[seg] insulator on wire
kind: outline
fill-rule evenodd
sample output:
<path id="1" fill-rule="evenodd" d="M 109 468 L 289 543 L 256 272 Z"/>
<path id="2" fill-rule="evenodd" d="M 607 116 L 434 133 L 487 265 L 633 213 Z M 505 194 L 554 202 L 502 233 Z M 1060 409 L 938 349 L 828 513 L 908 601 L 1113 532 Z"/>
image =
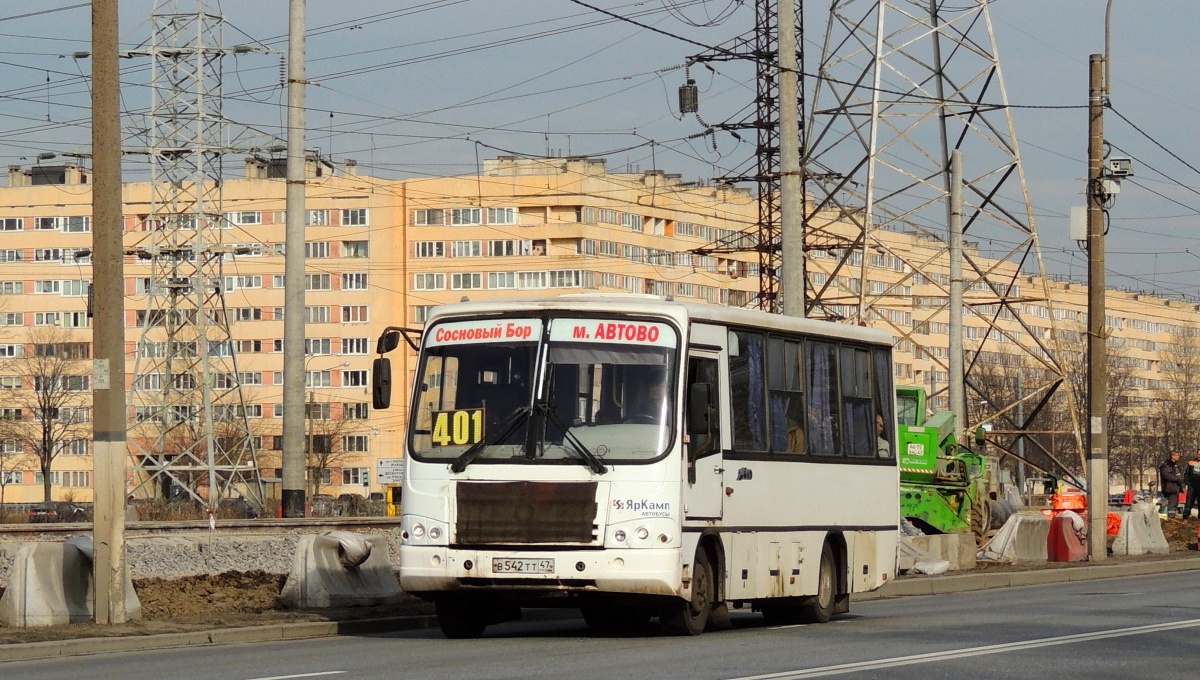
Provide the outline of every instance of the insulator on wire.
<path id="1" fill-rule="evenodd" d="M 685 85 L 679 87 L 679 108 L 681 114 L 698 113 L 698 90 L 694 79 L 688 79 Z"/>

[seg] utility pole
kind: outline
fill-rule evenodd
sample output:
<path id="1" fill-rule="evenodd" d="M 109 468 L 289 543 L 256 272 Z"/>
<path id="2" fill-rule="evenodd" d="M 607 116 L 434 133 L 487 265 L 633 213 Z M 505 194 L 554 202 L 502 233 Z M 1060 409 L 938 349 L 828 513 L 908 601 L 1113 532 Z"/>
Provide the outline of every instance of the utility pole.
<path id="1" fill-rule="evenodd" d="M 1089 560 L 1102 561 L 1107 558 L 1106 521 L 1109 483 L 1108 476 L 1107 393 L 1104 223 L 1103 150 L 1103 113 L 1107 97 L 1107 84 L 1104 77 L 1105 56 L 1092 53 L 1089 59 L 1089 99 L 1087 208 L 1088 238 L 1088 390 L 1089 416 L 1088 439 L 1088 504 Z"/>
<path id="2" fill-rule="evenodd" d="M 289 0 L 288 83 L 285 251 L 284 359 L 282 477 L 282 515 L 286 518 L 305 517 L 305 466 L 307 453 L 305 431 L 304 318 L 305 308 L 304 248 L 306 215 L 305 192 L 305 0 Z"/>
<path id="3" fill-rule="evenodd" d="M 120 124 L 119 113 L 118 0 L 92 0 L 92 57 L 93 259 L 93 376 L 95 509 L 93 542 L 94 558 L 93 582 L 95 595 L 94 618 L 97 624 L 120 624 L 126 622 L 124 543 L 125 518 L 126 408 L 124 313 L 123 234 Z"/>
<path id="4" fill-rule="evenodd" d="M 781 285 L 783 297 L 782 312 L 787 315 L 801 317 L 805 316 L 805 256 L 803 248 L 802 214 L 803 188 L 801 179 L 798 92 L 799 73 L 796 47 L 797 42 L 794 0 L 777 0 L 779 86 L 780 200 L 780 219 L 782 262 Z"/>
<path id="5" fill-rule="evenodd" d="M 956 417 L 954 437 L 956 442 L 962 443 L 964 430 L 967 425 L 963 347 L 963 305 L 962 228 L 962 152 L 958 148 L 951 152 L 950 164 L 949 211 L 949 265 L 950 279 L 949 302 L 949 378 L 948 393 L 950 409 Z"/>

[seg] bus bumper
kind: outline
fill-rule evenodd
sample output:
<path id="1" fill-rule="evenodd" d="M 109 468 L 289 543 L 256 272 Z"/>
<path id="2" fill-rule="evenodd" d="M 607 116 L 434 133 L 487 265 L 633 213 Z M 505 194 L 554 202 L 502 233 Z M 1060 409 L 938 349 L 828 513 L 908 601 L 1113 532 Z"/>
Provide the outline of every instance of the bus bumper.
<path id="1" fill-rule="evenodd" d="M 683 589 L 678 549 L 620 549 L 576 551 L 511 551 L 460 549 L 405 545 L 400 548 L 400 583 L 403 590 L 412 594 L 459 590 L 486 590 L 523 591 L 529 593 L 580 593 L 597 592 L 671 596 L 678 596 Z"/>

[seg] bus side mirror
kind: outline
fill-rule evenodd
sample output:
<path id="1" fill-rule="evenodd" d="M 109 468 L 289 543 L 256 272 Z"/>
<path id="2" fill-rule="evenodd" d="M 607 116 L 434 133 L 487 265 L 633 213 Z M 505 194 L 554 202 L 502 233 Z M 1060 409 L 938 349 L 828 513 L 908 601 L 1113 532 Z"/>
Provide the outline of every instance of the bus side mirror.
<path id="1" fill-rule="evenodd" d="M 372 386 L 373 408 L 378 409 L 386 409 L 390 406 L 391 390 L 391 381 L 390 360 L 384 357 L 374 359 L 372 373 Z M 380 344 L 382 345 L 382 338 Z"/>
<path id="2" fill-rule="evenodd" d="M 379 338 L 377 342 L 377 354 L 385 354 L 393 350 L 398 347 L 401 335 L 399 331 L 395 330 L 386 330 Z"/>
<path id="3" fill-rule="evenodd" d="M 710 425 L 709 418 L 712 411 L 711 394 L 711 385 L 703 382 L 691 384 L 688 391 L 687 416 L 688 435 L 706 435 L 710 433 Z"/>

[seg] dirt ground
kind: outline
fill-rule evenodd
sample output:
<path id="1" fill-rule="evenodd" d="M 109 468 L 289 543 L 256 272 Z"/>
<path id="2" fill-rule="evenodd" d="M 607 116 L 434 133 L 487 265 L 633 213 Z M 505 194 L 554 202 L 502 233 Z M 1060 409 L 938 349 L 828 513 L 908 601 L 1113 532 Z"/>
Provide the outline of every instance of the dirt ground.
<path id="1" fill-rule="evenodd" d="M 0 644 L 20 643 L 93 637 L 143 635 L 278 623 L 364 619 L 433 613 L 432 605 L 408 596 L 400 603 L 382 606 L 311 610 L 294 610 L 285 608 L 278 598 L 287 577 L 263 572 L 228 572 L 224 574 L 197 576 L 174 580 L 154 579 L 134 580 L 134 586 L 142 606 L 143 620 L 118 626 L 97 626 L 91 623 L 24 629 L 0 626 Z"/>
<path id="2" fill-rule="evenodd" d="M 224 574 L 191 577 L 177 580 L 151 579 L 135 580 L 134 584 L 142 605 L 143 617 L 141 621 L 118 626 L 106 627 L 84 624 L 27 629 L 8 628 L 0 624 L 0 644 L 111 636 L 142 635 L 288 622 L 352 620 L 432 613 L 432 605 L 415 598 L 407 598 L 398 604 L 383 606 L 312 610 L 289 610 L 278 600 L 286 576 L 256 572 L 229 572 Z M 1173 555 L 1196 550 L 1197 520 L 1163 520 L 1163 527 Z M 1069 564 L 1049 565 L 1013 565 L 980 563 L 978 569 L 992 571 L 1074 566 Z M 1113 558 L 1115 562 L 1154 558 L 1159 556 Z"/>

